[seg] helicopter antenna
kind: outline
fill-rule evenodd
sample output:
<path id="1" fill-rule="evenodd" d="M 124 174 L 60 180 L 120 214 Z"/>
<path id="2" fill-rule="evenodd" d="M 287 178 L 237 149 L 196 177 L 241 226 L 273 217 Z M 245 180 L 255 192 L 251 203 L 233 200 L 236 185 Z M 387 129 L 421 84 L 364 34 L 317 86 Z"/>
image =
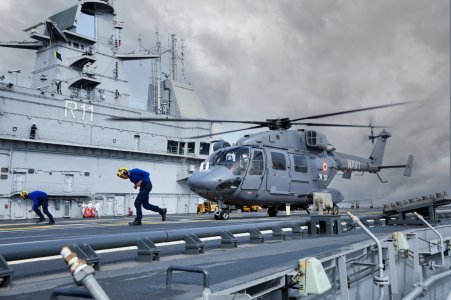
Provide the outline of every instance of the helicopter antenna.
<path id="1" fill-rule="evenodd" d="M 382 183 L 386 183 L 389 181 L 385 181 L 380 177 L 379 173 L 375 173 L 381 182 Z"/>

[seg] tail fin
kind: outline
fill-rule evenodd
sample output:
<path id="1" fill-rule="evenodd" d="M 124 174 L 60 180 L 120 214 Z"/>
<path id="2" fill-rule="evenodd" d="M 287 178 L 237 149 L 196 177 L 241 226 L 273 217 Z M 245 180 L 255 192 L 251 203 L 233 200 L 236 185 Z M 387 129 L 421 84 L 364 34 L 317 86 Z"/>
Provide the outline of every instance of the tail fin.
<path id="1" fill-rule="evenodd" d="M 377 140 L 375 145 L 369 158 L 374 161 L 375 165 L 382 165 L 383 158 L 386 144 L 386 140 L 390 137 L 391 137 L 391 134 L 384 129 L 377 137 Z"/>
<path id="2" fill-rule="evenodd" d="M 413 155 L 409 155 L 407 163 L 405 167 L 404 176 L 406 176 L 411 177 L 411 176 L 413 165 L 414 156 Z"/>

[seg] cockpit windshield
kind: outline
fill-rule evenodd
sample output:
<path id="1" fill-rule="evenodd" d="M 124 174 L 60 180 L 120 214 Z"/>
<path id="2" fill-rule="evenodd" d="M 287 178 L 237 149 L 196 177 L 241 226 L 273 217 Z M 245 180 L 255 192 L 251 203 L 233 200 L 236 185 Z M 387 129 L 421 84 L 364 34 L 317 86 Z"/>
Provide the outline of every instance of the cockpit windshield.
<path id="1" fill-rule="evenodd" d="M 207 160 L 203 162 L 201 166 L 201 170 L 207 170 L 211 166 L 217 166 L 221 165 L 226 167 L 232 171 L 234 175 L 244 175 L 249 163 L 249 147 L 232 147 L 234 148 L 221 149 L 212 154 Z"/>

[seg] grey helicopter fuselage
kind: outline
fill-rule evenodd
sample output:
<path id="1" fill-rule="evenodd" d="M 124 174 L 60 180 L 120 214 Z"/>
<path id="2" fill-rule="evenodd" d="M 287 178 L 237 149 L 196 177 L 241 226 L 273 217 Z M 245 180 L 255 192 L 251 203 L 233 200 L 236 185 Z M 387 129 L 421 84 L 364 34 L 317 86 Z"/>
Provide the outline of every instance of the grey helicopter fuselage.
<path id="1" fill-rule="evenodd" d="M 369 158 L 365 158 L 339 153 L 328 142 L 324 135 L 314 130 L 273 130 L 245 136 L 237 141 L 236 146 L 219 148 L 201 164 L 200 169 L 192 174 L 188 181 L 189 186 L 194 192 L 207 199 L 215 201 L 221 201 L 226 205 L 234 205 L 238 207 L 246 205 L 256 205 L 273 208 L 277 210 L 284 208 L 288 204 L 293 209 L 305 209 L 313 203 L 313 193 L 329 193 L 334 204 L 343 200 L 343 196 L 339 190 L 327 188 L 338 171 L 343 171 L 343 178 L 349 179 L 353 171 L 376 173 L 382 168 L 382 160 L 387 139 L 392 135 L 384 130 L 376 137 L 377 141 Z M 405 175 L 409 177 L 412 163 L 409 158 L 410 163 Z M 393 167 L 406 167 L 406 165 Z"/>
<path id="2" fill-rule="evenodd" d="M 205 161 L 201 165 L 200 170 L 196 172 L 189 178 L 188 183 L 192 190 L 204 198 L 215 201 L 222 200 L 225 204 L 237 205 L 282 206 L 289 204 L 293 207 L 305 208 L 312 202 L 310 196 L 312 192 L 326 189 L 336 172 L 337 164 L 335 160 L 328 155 L 327 151 L 318 149 L 313 152 L 307 148 L 305 141 L 305 133 L 301 131 L 281 130 L 259 133 L 244 137 L 237 141 L 237 146 L 222 148 L 216 151 Z M 339 192 L 335 191 L 336 197 L 333 202 L 340 202 L 343 198 Z M 327 165 L 328 170 L 322 171 L 323 165 Z"/>

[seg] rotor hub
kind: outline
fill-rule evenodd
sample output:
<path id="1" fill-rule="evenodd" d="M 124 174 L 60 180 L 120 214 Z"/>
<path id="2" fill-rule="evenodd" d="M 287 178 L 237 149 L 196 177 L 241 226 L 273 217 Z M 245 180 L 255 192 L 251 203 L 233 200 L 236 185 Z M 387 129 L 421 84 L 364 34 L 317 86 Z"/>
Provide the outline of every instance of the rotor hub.
<path id="1" fill-rule="evenodd" d="M 284 118 L 280 119 L 268 119 L 266 120 L 268 124 L 268 128 L 271 130 L 287 129 L 291 128 L 291 120 L 288 118 Z"/>

